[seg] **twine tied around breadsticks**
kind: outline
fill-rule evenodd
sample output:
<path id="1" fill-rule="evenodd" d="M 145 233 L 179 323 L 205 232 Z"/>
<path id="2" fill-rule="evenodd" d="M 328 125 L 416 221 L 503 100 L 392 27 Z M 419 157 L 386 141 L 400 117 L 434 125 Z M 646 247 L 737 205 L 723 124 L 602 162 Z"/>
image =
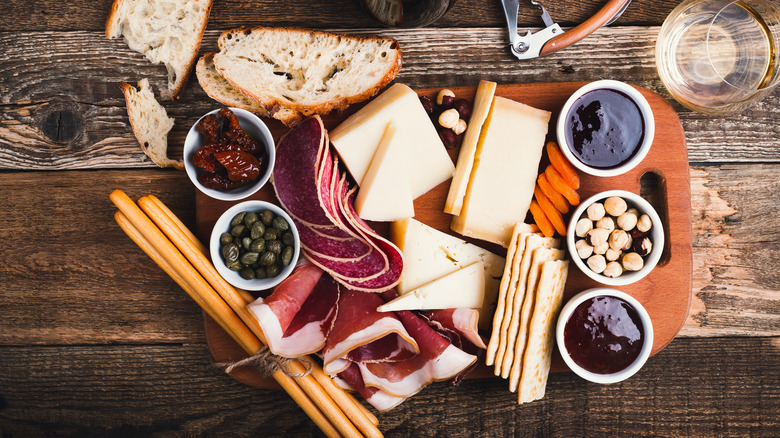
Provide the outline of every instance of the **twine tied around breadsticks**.
<path id="1" fill-rule="evenodd" d="M 307 358 L 300 358 L 294 359 L 281 357 L 274 354 L 265 346 L 256 353 L 246 358 L 233 362 L 220 362 L 213 364 L 222 369 L 228 374 L 237 368 L 248 366 L 253 368 L 260 372 L 263 376 L 270 377 L 278 370 L 280 370 L 289 377 L 297 378 L 301 378 L 310 374 L 313 366 L 312 362 Z M 304 367 L 304 371 L 299 373 L 289 371 L 286 365 L 297 359 Z"/>

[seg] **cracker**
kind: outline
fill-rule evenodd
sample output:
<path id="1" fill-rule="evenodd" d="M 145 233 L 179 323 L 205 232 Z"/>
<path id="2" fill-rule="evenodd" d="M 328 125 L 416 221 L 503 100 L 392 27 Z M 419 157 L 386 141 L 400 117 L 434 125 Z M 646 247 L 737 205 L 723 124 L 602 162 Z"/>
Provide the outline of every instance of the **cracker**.
<path id="1" fill-rule="evenodd" d="M 529 326 L 527 347 L 523 356 L 522 374 L 520 380 L 518 395 L 518 403 L 525 403 L 540 399 L 544 396 L 551 363 L 553 344 L 555 337 L 555 323 L 562 304 L 564 288 L 568 272 L 568 261 L 557 260 L 544 262 L 541 269 L 537 291 L 536 302 Z"/>

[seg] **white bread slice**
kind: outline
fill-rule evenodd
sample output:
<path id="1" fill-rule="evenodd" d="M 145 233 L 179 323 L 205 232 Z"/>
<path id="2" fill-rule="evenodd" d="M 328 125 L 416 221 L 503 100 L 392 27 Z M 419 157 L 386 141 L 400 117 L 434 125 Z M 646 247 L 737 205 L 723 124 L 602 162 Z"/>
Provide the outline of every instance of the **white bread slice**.
<path id="1" fill-rule="evenodd" d="M 236 90 L 233 86 L 218 73 L 214 66 L 213 57 L 214 53 L 207 53 L 200 58 L 196 65 L 196 75 L 199 83 L 208 96 L 228 107 L 233 107 L 243 109 L 252 112 L 261 116 L 269 116 L 260 102 L 254 100 Z"/>
<path id="2" fill-rule="evenodd" d="M 115 0 L 107 20 L 105 34 L 107 38 L 115 38 L 124 35 L 126 42 L 131 49 L 143 54 L 154 64 L 164 63 L 168 71 L 168 90 L 172 99 L 176 100 L 186 81 L 195 62 L 203 33 L 205 29 L 213 0 Z"/>
<path id="3" fill-rule="evenodd" d="M 135 135 L 145 153 L 160 167 L 173 167 L 177 169 L 184 169 L 183 161 L 172 160 L 167 157 L 167 137 L 174 124 L 174 119 L 167 116 L 167 112 L 156 99 L 147 79 L 144 79 L 138 82 L 138 90 L 126 83 L 119 83 L 125 95 L 127 109 L 130 122 Z"/>
<path id="4" fill-rule="evenodd" d="M 294 124 L 301 119 L 316 114 L 324 114 L 370 98 L 395 78 L 402 63 L 401 51 L 396 40 L 377 36 L 354 36 L 295 28 L 273 28 L 257 27 L 236 29 L 224 32 L 218 40 L 220 51 L 214 57 L 215 66 L 219 73 L 242 93 L 260 102 L 273 117 L 288 125 Z M 295 112 L 283 112 L 284 108 Z"/>

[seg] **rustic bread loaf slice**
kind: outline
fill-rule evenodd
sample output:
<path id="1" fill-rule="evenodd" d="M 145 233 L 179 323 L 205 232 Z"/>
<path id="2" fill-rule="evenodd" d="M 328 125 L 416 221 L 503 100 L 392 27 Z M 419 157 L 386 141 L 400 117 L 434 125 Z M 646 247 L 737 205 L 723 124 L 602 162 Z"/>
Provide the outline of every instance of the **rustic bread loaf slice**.
<path id="1" fill-rule="evenodd" d="M 174 167 L 178 169 L 184 169 L 183 161 L 168 159 L 167 154 L 167 137 L 174 124 L 174 119 L 167 116 L 167 112 L 156 99 L 147 79 L 144 79 L 138 82 L 138 90 L 126 83 L 122 82 L 120 84 L 125 96 L 127 109 L 131 126 L 136 137 L 146 154 L 160 167 Z"/>
<path id="2" fill-rule="evenodd" d="M 376 36 L 354 36 L 293 28 L 271 28 L 257 27 L 235 29 L 223 33 L 218 40 L 220 51 L 214 57 L 214 63 L 218 72 L 242 93 L 260 102 L 273 117 L 288 125 L 294 124 L 302 118 L 317 114 L 324 114 L 370 98 L 395 78 L 403 61 L 397 40 Z"/>
<path id="3" fill-rule="evenodd" d="M 207 23 L 212 0 L 115 0 L 106 23 L 105 34 L 107 38 L 116 38 L 122 35 L 130 48 L 144 55 L 155 64 L 164 63 L 168 71 L 168 90 L 172 99 L 177 99 L 179 94 L 185 83 L 195 62 L 203 33 Z"/>
<path id="4" fill-rule="evenodd" d="M 208 96 L 226 106 L 238 108 L 246 110 L 262 116 L 269 116 L 261 103 L 248 97 L 237 90 L 226 80 L 218 73 L 214 66 L 213 57 L 214 53 L 207 53 L 200 58 L 196 65 L 196 75 L 199 83 Z"/>

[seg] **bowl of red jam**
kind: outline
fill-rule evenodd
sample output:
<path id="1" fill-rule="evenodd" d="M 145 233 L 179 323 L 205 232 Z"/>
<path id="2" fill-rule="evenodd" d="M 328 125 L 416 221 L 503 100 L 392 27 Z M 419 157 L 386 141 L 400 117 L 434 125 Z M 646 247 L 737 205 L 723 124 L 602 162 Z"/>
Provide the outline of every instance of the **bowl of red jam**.
<path id="1" fill-rule="evenodd" d="M 563 153 L 576 168 L 588 174 L 604 177 L 616 176 L 627 172 L 635 167 L 645 158 L 653 142 L 655 127 L 653 112 L 648 102 L 636 88 L 623 82 L 611 80 L 600 80 L 585 85 L 570 96 L 561 111 L 557 124 L 557 137 Z"/>
<path id="2" fill-rule="evenodd" d="M 226 201 L 242 200 L 259 191 L 270 179 L 275 161 L 275 144 L 270 130 L 258 116 L 246 110 L 225 107 L 210 112 L 201 117 L 191 128 L 186 137 L 183 152 L 186 172 L 194 185 L 203 193 L 213 198 Z"/>
<path id="3" fill-rule="evenodd" d="M 596 288 L 583 291 L 575 296 L 565 304 L 560 313 L 556 329 L 556 341 L 560 353 L 567 366 L 579 376 L 591 382 L 606 384 L 620 382 L 632 376 L 642 367 L 649 357 L 653 344 L 653 329 L 650 316 L 641 303 L 631 296 L 618 290 L 606 288 Z"/>

